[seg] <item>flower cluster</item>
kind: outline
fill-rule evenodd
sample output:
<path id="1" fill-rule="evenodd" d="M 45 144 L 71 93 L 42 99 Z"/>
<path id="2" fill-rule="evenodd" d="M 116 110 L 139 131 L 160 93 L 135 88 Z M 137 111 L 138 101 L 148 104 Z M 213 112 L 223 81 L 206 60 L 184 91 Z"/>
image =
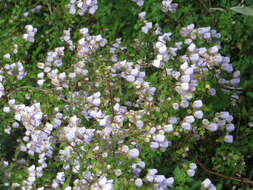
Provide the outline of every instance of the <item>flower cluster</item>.
<path id="1" fill-rule="evenodd" d="M 104 176 L 102 176 L 96 181 L 98 182 L 93 183 L 91 186 L 91 190 L 112 190 L 114 189 L 113 184 L 113 180 L 106 180 L 108 179 Z"/>
<path id="2" fill-rule="evenodd" d="M 201 185 L 206 189 L 211 190 L 216 190 L 216 188 L 212 183 L 210 180 L 211 179 L 206 178 L 202 183 Z"/>
<path id="3" fill-rule="evenodd" d="M 162 3 L 162 11 L 166 13 L 167 12 L 175 12 L 178 6 L 178 4 L 177 3 L 173 3 L 173 1 L 171 0 L 163 0 Z"/>
<path id="4" fill-rule="evenodd" d="M 4 68 L 6 71 L 6 73 L 12 76 L 16 76 L 17 80 L 21 80 L 28 74 L 25 71 L 25 69 L 22 63 L 19 61 L 20 62 L 10 64 L 6 64 L 4 67 Z"/>
<path id="5" fill-rule="evenodd" d="M 195 174 L 195 170 L 197 169 L 197 165 L 194 163 L 190 163 L 189 165 L 189 169 L 187 171 L 188 176 L 193 177 Z"/>
<path id="6" fill-rule="evenodd" d="M 67 43 L 68 44 L 68 48 L 72 51 L 74 51 L 75 47 L 75 45 L 74 45 L 72 40 L 71 39 L 71 29 L 67 29 L 69 30 L 65 30 L 64 29 L 63 34 L 61 38 L 61 40 Z"/>
<path id="7" fill-rule="evenodd" d="M 75 14 L 79 14 L 81 16 L 85 15 L 85 13 L 88 13 L 92 15 L 95 13 L 98 7 L 98 3 L 97 0 L 70 0 L 70 2 L 67 6 L 69 9 L 69 13 L 74 15 Z"/>
<path id="8" fill-rule="evenodd" d="M 166 43 L 172 39 L 170 38 L 172 34 L 173 33 L 164 33 L 164 34 L 158 37 L 158 42 L 155 43 L 154 48 L 157 53 L 156 58 L 152 63 L 153 66 L 159 68 L 163 67 L 165 63 L 169 61 L 170 57 Z"/>
<path id="9" fill-rule="evenodd" d="M 82 35 L 82 38 L 78 41 L 77 52 L 78 57 L 83 58 L 89 56 L 101 47 L 103 47 L 107 44 L 107 40 L 105 39 L 100 35 L 93 36 L 89 34 L 89 32 L 88 28 L 83 28 L 79 30 Z"/>
<path id="10" fill-rule="evenodd" d="M 37 32 L 37 28 L 36 28 L 31 25 L 26 25 L 25 28 L 26 32 L 23 36 L 23 37 L 26 41 L 33 42 L 36 40 L 34 38 Z"/>
<path id="11" fill-rule="evenodd" d="M 61 67 L 63 63 L 62 58 L 64 54 L 64 51 L 65 47 L 58 47 L 53 51 L 51 51 L 47 53 L 47 55 L 45 63 L 41 62 L 40 62 L 37 64 L 38 68 L 43 69 L 44 72 L 38 74 L 39 81 L 38 79 L 37 83 L 40 87 L 41 86 L 44 84 L 45 80 L 44 78 L 45 74 L 46 73 L 48 77 L 52 80 L 52 84 L 59 86 L 60 81 L 59 80 L 59 79 L 65 81 L 63 80 L 65 79 L 64 74 L 60 75 L 58 79 L 58 77 L 57 72 L 58 74 L 58 70 L 57 69 L 53 69 L 53 65 L 55 67 Z"/>
<path id="12" fill-rule="evenodd" d="M 144 179 L 148 183 L 153 183 L 154 185 L 154 189 L 157 190 L 166 190 L 173 187 L 174 182 L 174 178 L 172 177 L 167 178 L 163 175 L 158 175 L 158 170 L 156 169 L 149 169 L 147 174 Z"/>

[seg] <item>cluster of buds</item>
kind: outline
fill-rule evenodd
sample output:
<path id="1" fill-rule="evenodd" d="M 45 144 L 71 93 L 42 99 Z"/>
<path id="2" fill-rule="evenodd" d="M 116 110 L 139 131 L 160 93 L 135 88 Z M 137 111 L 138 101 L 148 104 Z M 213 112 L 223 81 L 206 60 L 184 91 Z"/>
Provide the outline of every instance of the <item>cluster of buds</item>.
<path id="1" fill-rule="evenodd" d="M 74 51 L 75 47 L 75 45 L 74 45 L 72 40 L 71 39 L 71 33 L 70 35 L 71 29 L 67 29 L 69 30 L 64 30 L 63 33 L 62 37 L 60 39 L 68 44 L 68 48 L 72 51 Z"/>
<path id="2" fill-rule="evenodd" d="M 131 110 L 126 113 L 127 120 L 128 118 L 130 122 L 135 124 L 137 128 L 142 129 L 144 125 L 144 122 L 141 120 L 144 115 L 146 114 L 144 110 L 139 110 L 137 111 Z"/>
<path id="3" fill-rule="evenodd" d="M 93 190 L 113 190 L 114 188 L 113 184 L 113 180 L 108 180 L 105 176 L 101 176 L 97 181 L 90 186 L 90 189 Z"/>
<path id="4" fill-rule="evenodd" d="M 37 64 L 38 68 L 43 69 L 45 73 L 49 73 L 52 69 L 53 66 L 60 67 L 61 67 L 63 62 L 62 63 L 62 58 L 64 55 L 64 51 L 65 47 L 58 47 L 53 51 L 51 51 L 47 53 L 47 55 L 45 63 L 40 62 Z"/>
<path id="5" fill-rule="evenodd" d="M 183 37 L 190 39 L 192 39 L 192 40 L 197 38 L 204 39 L 209 41 L 213 39 L 219 39 L 221 36 L 222 35 L 215 30 L 210 28 L 212 27 L 207 27 L 195 28 L 195 25 L 193 24 L 191 24 L 187 26 L 182 28 L 180 32 Z M 189 41 L 188 39 L 187 41 Z"/>
<path id="6" fill-rule="evenodd" d="M 101 47 L 103 47 L 107 44 L 107 40 L 105 39 L 100 35 L 93 36 L 89 34 L 89 32 L 88 28 L 83 28 L 79 30 L 82 35 L 82 38 L 79 40 L 78 41 L 77 53 L 78 57 L 82 58 L 86 58 L 88 57 L 97 50 Z"/>
<path id="7" fill-rule="evenodd" d="M 170 57 L 166 43 L 171 40 L 170 36 L 171 38 L 172 33 L 164 33 L 164 34 L 158 37 L 158 41 L 155 43 L 154 48 L 157 53 L 156 58 L 152 63 L 153 66 L 157 68 L 159 68 L 163 67 L 165 63 L 167 63 L 170 59 Z"/>
<path id="8" fill-rule="evenodd" d="M 62 128 L 63 134 L 63 138 L 64 138 L 71 143 L 71 142 L 75 142 L 77 144 L 82 144 L 82 145 L 86 144 L 90 144 L 94 135 L 95 129 L 87 129 L 84 127 L 78 127 L 79 123 L 79 118 L 75 117 L 77 116 L 73 116 L 69 119 L 70 121 L 70 122 L 67 127 Z"/>
<path id="9" fill-rule="evenodd" d="M 113 107 L 113 114 L 112 121 L 111 125 L 114 133 L 117 133 L 123 126 L 124 119 L 126 118 L 127 108 L 128 107 L 122 106 L 118 103 L 116 103 Z"/>
<path id="10" fill-rule="evenodd" d="M 178 4 L 177 3 L 173 3 L 173 0 L 163 0 L 162 3 L 162 11 L 166 13 L 169 12 L 175 12 L 178 6 Z"/>
<path id="11" fill-rule="evenodd" d="M 230 112 L 219 112 L 221 113 L 217 113 L 215 117 L 213 118 L 213 122 L 210 122 L 206 119 L 202 120 L 202 123 L 205 128 L 211 131 L 224 130 L 224 129 L 226 130 L 226 134 L 224 138 L 224 141 L 228 143 L 232 143 L 233 141 L 233 136 L 229 134 L 235 130 L 235 127 L 233 123 L 232 124 L 233 118 L 233 116 L 228 113 Z"/>
<path id="12" fill-rule="evenodd" d="M 61 67 L 63 63 L 62 58 L 64 55 L 64 51 L 65 47 L 58 47 L 53 51 L 51 51 L 47 53 L 47 55 L 45 63 L 41 62 L 40 61 L 37 65 L 38 68 L 43 69 L 43 72 L 42 72 L 37 75 L 38 79 L 37 84 L 42 87 L 45 81 L 44 76 L 45 78 L 45 72 L 50 79 L 51 79 L 53 84 L 57 86 L 61 86 L 60 83 L 64 83 L 65 84 L 65 88 L 69 86 L 63 82 L 65 82 L 66 77 L 64 73 L 59 74 L 59 77 L 58 74 L 58 69 L 53 69 L 53 66 L 60 67 Z"/>
<path id="13" fill-rule="evenodd" d="M 70 78 L 74 78 L 74 76 L 86 76 L 88 74 L 88 70 L 86 68 L 85 70 L 86 62 L 82 61 L 78 61 L 80 62 L 75 63 L 74 68 L 74 73 L 70 73 L 69 76 Z"/>
<path id="14" fill-rule="evenodd" d="M 16 62 L 18 63 L 6 64 L 4 67 L 6 71 L 6 73 L 12 76 L 16 76 L 17 80 L 21 80 L 25 77 L 27 73 L 26 74 L 25 69 L 22 63 L 20 62 Z"/>
<path id="15" fill-rule="evenodd" d="M 26 25 L 25 28 L 26 32 L 23 36 L 23 37 L 26 41 L 33 42 L 35 41 L 34 37 L 35 37 L 36 32 L 37 34 L 37 28 L 36 28 L 31 25 Z"/>
<path id="16" fill-rule="evenodd" d="M 15 119 L 22 122 L 22 123 L 27 130 L 31 129 L 32 130 L 40 125 L 41 125 L 43 116 L 43 114 L 40 108 L 40 103 L 36 103 L 29 107 L 30 106 L 25 106 L 24 104 L 18 105 L 14 105 L 15 113 Z"/>
<path id="17" fill-rule="evenodd" d="M 196 80 L 196 77 L 194 73 L 195 72 L 195 68 L 194 65 L 188 66 L 190 65 L 186 62 L 182 64 L 181 64 L 180 68 L 178 85 L 176 86 L 176 90 L 180 95 L 182 100 L 183 99 L 188 99 L 188 100 L 192 99 L 193 95 L 193 93 L 196 89 L 198 85 L 198 80 Z"/>
<path id="18" fill-rule="evenodd" d="M 68 170 L 72 169 L 72 172 L 75 173 L 79 173 L 82 167 L 80 163 L 80 159 L 81 159 L 80 154 L 77 153 L 75 149 L 74 151 L 75 142 L 72 142 L 70 143 L 74 145 L 72 146 L 67 146 L 63 149 L 60 150 L 59 153 L 60 160 L 64 162 L 65 163 L 63 167 L 64 170 Z M 80 148 L 82 149 L 78 149 L 78 151 L 85 151 L 87 150 Z M 78 159 L 73 159 L 73 157 L 75 157 L 80 158 Z"/>
<path id="19" fill-rule="evenodd" d="M 125 145 L 124 145 L 122 146 L 121 146 L 119 151 L 123 154 L 126 154 L 129 158 L 134 159 L 138 159 L 140 155 L 140 153 L 139 149 L 135 148 L 130 149 L 129 146 Z"/>
<path id="20" fill-rule="evenodd" d="M 149 131 L 148 132 L 147 139 L 150 143 L 150 147 L 155 150 L 158 149 L 159 149 L 163 152 L 170 146 L 171 146 L 172 143 L 166 139 L 166 133 L 171 133 L 173 130 L 173 125 L 169 124 L 170 125 L 166 125 L 163 127 L 159 125 L 155 127 L 151 127 Z"/>
<path id="21" fill-rule="evenodd" d="M 69 81 L 67 80 L 67 76 L 65 72 L 59 73 L 58 74 L 58 69 L 54 69 L 52 70 L 47 75 L 50 80 L 51 78 L 51 83 L 56 86 L 60 88 L 62 87 L 65 88 L 69 88 Z"/>
<path id="22" fill-rule="evenodd" d="M 97 0 L 70 0 L 70 2 L 67 6 L 69 9 L 69 13 L 73 15 L 75 14 L 79 14 L 81 16 L 85 15 L 85 13 L 88 13 L 92 15 L 95 13 L 98 7 L 98 3 Z"/>
<path id="23" fill-rule="evenodd" d="M 196 171 L 195 170 L 197 169 L 197 165 L 195 163 L 191 163 L 190 162 L 189 167 L 187 171 L 187 175 L 191 177 L 193 177 L 194 176 Z"/>
<path id="24" fill-rule="evenodd" d="M 147 174 L 144 179 L 147 183 L 152 183 L 154 184 L 154 188 L 157 190 L 166 190 L 172 188 L 174 183 L 174 178 L 172 177 L 167 178 L 163 175 L 157 175 L 158 171 L 157 169 L 149 169 Z"/>

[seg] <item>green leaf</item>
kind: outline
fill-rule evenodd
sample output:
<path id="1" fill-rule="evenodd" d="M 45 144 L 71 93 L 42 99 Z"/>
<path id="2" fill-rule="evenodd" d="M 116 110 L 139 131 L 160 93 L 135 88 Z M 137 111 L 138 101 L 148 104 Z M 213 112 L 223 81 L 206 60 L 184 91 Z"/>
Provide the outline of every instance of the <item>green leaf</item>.
<path id="1" fill-rule="evenodd" d="M 238 6 L 237 7 L 233 7 L 230 9 L 238 13 L 242 13 L 241 14 L 253 16 L 253 8 L 252 7 Z"/>

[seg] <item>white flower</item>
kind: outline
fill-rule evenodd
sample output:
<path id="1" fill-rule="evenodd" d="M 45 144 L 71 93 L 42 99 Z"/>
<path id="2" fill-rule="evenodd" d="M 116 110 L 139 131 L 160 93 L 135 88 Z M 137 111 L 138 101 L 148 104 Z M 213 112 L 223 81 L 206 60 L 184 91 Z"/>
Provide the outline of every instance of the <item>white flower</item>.
<path id="1" fill-rule="evenodd" d="M 195 118 L 194 117 L 190 115 L 191 116 L 186 116 L 184 119 L 185 122 L 189 123 L 193 123 L 195 120 Z"/>
<path id="2" fill-rule="evenodd" d="M 181 83 L 181 86 L 182 90 L 186 91 L 189 90 L 189 83 L 183 82 L 185 83 Z"/>
<path id="3" fill-rule="evenodd" d="M 202 183 L 202 186 L 205 188 L 209 188 L 212 183 L 210 180 L 211 179 L 206 178 Z"/>
<path id="4" fill-rule="evenodd" d="M 192 106 L 194 107 L 192 108 L 200 108 L 204 105 L 203 104 L 201 100 L 196 100 L 197 101 L 194 101 Z"/>
<path id="5" fill-rule="evenodd" d="M 76 77 L 76 73 L 69 73 L 68 77 L 69 75 L 69 78 L 74 79 Z"/>
<path id="6" fill-rule="evenodd" d="M 44 72 L 42 72 L 38 74 L 37 77 L 40 78 L 44 78 L 45 75 Z"/>
<path id="7" fill-rule="evenodd" d="M 14 105 L 16 101 L 14 100 L 16 99 L 10 99 L 8 103 L 11 105 Z"/>
<path id="8" fill-rule="evenodd" d="M 137 187 L 141 187 L 143 184 L 143 183 L 142 179 L 138 178 L 135 180 L 135 184 Z"/>
<path id="9" fill-rule="evenodd" d="M 145 19 L 146 14 L 145 10 L 144 12 L 139 13 L 139 17 L 141 20 Z"/>
<path id="10" fill-rule="evenodd" d="M 126 79 L 128 82 L 134 82 L 135 81 L 135 77 L 132 75 L 128 75 Z"/>
<path id="11" fill-rule="evenodd" d="M 169 133 L 172 132 L 173 132 L 174 128 L 173 130 L 173 125 L 171 124 L 166 125 L 164 126 L 164 130 Z"/>
<path id="12" fill-rule="evenodd" d="M 128 155 L 132 158 L 138 158 L 140 153 L 139 154 L 139 150 L 135 148 L 136 149 L 130 149 Z"/>
<path id="13" fill-rule="evenodd" d="M 181 77 L 181 81 L 185 83 L 189 83 L 190 81 L 190 75 L 182 75 Z"/>
<path id="14" fill-rule="evenodd" d="M 195 174 L 195 170 L 191 169 L 188 169 L 187 171 L 187 175 L 191 177 L 193 177 Z"/>
<path id="15" fill-rule="evenodd" d="M 179 104 L 177 103 L 173 103 L 172 105 L 173 109 L 178 110 L 179 108 Z"/>
<path id="16" fill-rule="evenodd" d="M 225 126 L 227 131 L 230 132 L 234 131 L 235 129 L 235 128 L 234 124 L 228 124 Z"/>
<path id="17" fill-rule="evenodd" d="M 116 176 L 118 176 L 122 175 L 122 171 L 119 169 L 115 169 L 114 172 Z"/>
<path id="18" fill-rule="evenodd" d="M 158 149 L 159 147 L 159 143 L 155 142 L 151 142 L 150 147 L 153 149 Z"/>
<path id="19" fill-rule="evenodd" d="M 198 119 L 202 119 L 203 117 L 203 111 L 201 110 L 196 111 L 194 113 L 194 117 L 196 117 Z"/>
<path id="20" fill-rule="evenodd" d="M 216 46 L 212 46 L 214 47 L 209 48 L 209 52 L 212 54 L 215 54 L 219 52 L 219 48 Z"/>
<path id="21" fill-rule="evenodd" d="M 6 54 L 3 56 L 4 58 L 9 60 L 11 56 L 8 52 L 7 54 Z"/>
<path id="22" fill-rule="evenodd" d="M 187 108 L 189 105 L 189 101 L 185 100 L 182 100 L 180 104 L 182 106 L 180 107 Z"/>
<path id="23" fill-rule="evenodd" d="M 197 169 L 197 165 L 194 163 L 190 163 L 189 167 L 194 170 Z"/>
<path id="24" fill-rule="evenodd" d="M 191 130 L 191 124 L 186 122 L 183 122 L 181 125 L 183 129 L 187 130 Z"/>
<path id="25" fill-rule="evenodd" d="M 42 80 L 38 80 L 37 83 L 39 86 L 43 86 L 43 85 L 45 81 L 44 79 L 40 79 Z"/>
<path id="26" fill-rule="evenodd" d="M 165 136 L 160 134 L 158 134 L 154 136 L 154 140 L 161 143 L 162 142 L 165 140 Z"/>
<path id="27" fill-rule="evenodd" d="M 165 176 L 163 175 L 157 175 L 154 180 L 156 183 L 161 183 L 165 180 L 166 180 Z"/>
<path id="28" fill-rule="evenodd" d="M 199 60 L 199 55 L 197 54 L 193 54 L 190 56 L 190 60 L 194 63 L 198 62 Z"/>
<path id="29" fill-rule="evenodd" d="M 216 90 L 213 88 L 212 88 L 208 90 L 209 95 L 214 96 L 216 95 Z"/>
<path id="30" fill-rule="evenodd" d="M 3 110 L 5 113 L 9 113 L 11 111 L 10 108 L 11 107 L 4 107 Z"/>
<path id="31" fill-rule="evenodd" d="M 224 139 L 225 142 L 228 143 L 233 143 L 233 136 L 231 135 L 226 135 Z"/>
<path id="32" fill-rule="evenodd" d="M 213 132 L 218 130 L 218 125 L 215 123 L 210 123 L 207 127 L 207 129 Z"/>
<path id="33" fill-rule="evenodd" d="M 152 64 L 153 66 L 157 68 L 161 68 L 163 65 L 161 60 L 155 59 Z"/>
<path id="34" fill-rule="evenodd" d="M 139 120 L 136 122 L 136 126 L 139 128 L 142 128 L 144 125 L 143 121 Z"/>
<path id="35" fill-rule="evenodd" d="M 172 177 L 169 178 L 168 177 L 166 181 L 169 186 L 170 186 L 174 184 L 174 178 Z"/>
<path id="36" fill-rule="evenodd" d="M 129 151 L 129 147 L 125 145 L 123 145 L 121 149 L 122 152 L 124 153 L 128 153 Z"/>

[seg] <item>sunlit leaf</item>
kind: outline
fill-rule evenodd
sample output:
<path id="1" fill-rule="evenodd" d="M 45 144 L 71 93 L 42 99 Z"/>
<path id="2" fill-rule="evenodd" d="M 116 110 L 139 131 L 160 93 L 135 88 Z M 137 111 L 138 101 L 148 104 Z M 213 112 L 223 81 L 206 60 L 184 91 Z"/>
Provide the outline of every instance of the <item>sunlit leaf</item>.
<path id="1" fill-rule="evenodd" d="M 238 6 L 237 7 L 233 7 L 230 9 L 236 12 L 241 14 L 253 16 L 253 8 L 252 7 Z"/>

